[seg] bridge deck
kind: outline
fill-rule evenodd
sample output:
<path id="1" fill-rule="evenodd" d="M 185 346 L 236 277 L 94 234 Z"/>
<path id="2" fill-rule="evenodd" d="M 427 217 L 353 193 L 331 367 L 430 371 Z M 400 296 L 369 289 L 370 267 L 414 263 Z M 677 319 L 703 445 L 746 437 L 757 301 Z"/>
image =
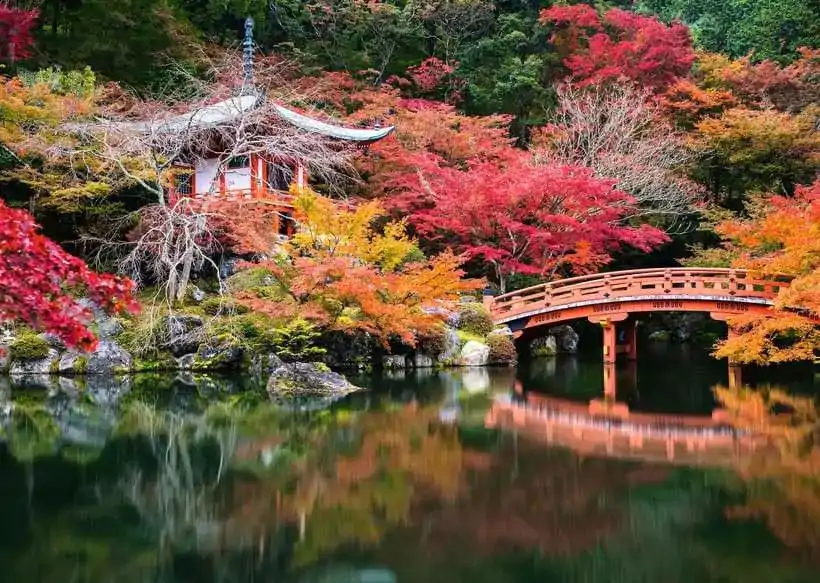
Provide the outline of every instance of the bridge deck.
<path id="1" fill-rule="evenodd" d="M 551 323 L 609 312 L 685 310 L 733 313 L 770 307 L 780 290 L 788 286 L 789 278 L 783 277 L 766 279 L 742 270 L 714 268 L 697 269 L 687 268 L 662 268 L 624 271 L 583 276 L 545 283 L 495 297 L 488 305 L 495 323 L 507 323 L 541 314 L 553 314 L 542 319 Z"/>

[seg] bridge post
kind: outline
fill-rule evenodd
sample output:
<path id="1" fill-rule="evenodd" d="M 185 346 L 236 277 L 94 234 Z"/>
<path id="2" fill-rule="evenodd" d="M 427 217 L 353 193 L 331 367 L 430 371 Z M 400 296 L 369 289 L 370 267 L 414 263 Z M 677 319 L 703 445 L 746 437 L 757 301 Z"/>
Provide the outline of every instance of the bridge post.
<path id="1" fill-rule="evenodd" d="M 603 320 L 601 324 L 603 331 L 603 363 L 616 363 L 617 347 L 616 328 L 614 323 L 608 320 Z"/>
<path id="2" fill-rule="evenodd" d="M 630 361 L 636 361 L 638 357 L 637 348 L 637 320 L 633 320 L 626 323 L 625 334 L 625 340 L 628 346 L 627 354 Z"/>
<path id="3" fill-rule="evenodd" d="M 617 385 L 616 368 L 614 363 L 605 363 L 603 370 L 604 392 L 605 400 L 615 402 L 617 395 Z"/>

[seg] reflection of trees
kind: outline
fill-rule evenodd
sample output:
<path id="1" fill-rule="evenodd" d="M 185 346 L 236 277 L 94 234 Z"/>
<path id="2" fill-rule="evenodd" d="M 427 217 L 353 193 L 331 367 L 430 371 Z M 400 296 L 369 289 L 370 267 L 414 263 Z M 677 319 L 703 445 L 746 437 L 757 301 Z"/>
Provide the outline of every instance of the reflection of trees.
<path id="1" fill-rule="evenodd" d="M 732 423 L 739 428 L 757 433 L 766 438 L 768 447 L 759 449 L 739 471 L 746 483 L 747 499 L 744 505 L 731 509 L 731 515 L 739 517 L 762 518 L 783 543 L 815 562 L 820 562 L 820 413 L 814 400 L 791 395 L 776 387 L 748 388 L 731 389 L 719 386 L 714 389 L 718 399 L 729 414 Z"/>
<path id="2" fill-rule="evenodd" d="M 246 520 L 243 527 L 251 529 L 255 519 L 268 526 L 272 517 L 294 523 L 300 532 L 296 561 L 300 564 L 309 564 L 327 552 L 348 544 L 371 545 L 378 543 L 388 529 L 409 520 L 412 502 L 420 489 L 430 490 L 438 496 L 451 497 L 458 493 L 461 482 L 462 452 L 455 429 L 438 424 L 439 411 L 437 406 L 417 407 L 411 405 L 392 410 L 373 412 L 359 416 L 337 415 L 335 420 L 315 442 L 309 453 L 294 464 L 291 482 L 283 488 L 281 481 L 272 477 L 245 483 L 235 489 L 235 509 Z"/>

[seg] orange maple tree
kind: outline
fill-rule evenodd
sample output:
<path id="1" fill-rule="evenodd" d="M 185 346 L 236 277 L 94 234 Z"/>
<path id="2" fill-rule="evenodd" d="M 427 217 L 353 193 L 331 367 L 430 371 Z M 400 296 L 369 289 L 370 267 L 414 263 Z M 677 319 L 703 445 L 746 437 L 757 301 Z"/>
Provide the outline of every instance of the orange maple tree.
<path id="1" fill-rule="evenodd" d="M 764 316 L 749 314 L 733 317 L 729 323 L 737 334 L 719 345 L 715 355 L 719 357 L 728 357 L 740 363 L 772 363 L 814 359 L 820 350 L 820 331 L 816 328 L 820 317 L 820 179 L 809 186 L 798 187 L 794 197 L 766 196 L 754 199 L 748 208 L 749 218 L 724 221 L 717 226 L 717 232 L 725 239 L 724 250 L 732 260 L 733 266 L 754 271 L 764 276 L 774 277 L 784 275 L 794 277 L 790 285 L 779 293 L 771 313 Z"/>
<path id="2" fill-rule="evenodd" d="M 353 209 L 340 207 L 331 200 L 304 189 L 295 199 L 295 218 L 300 225 L 297 234 L 282 246 L 282 254 L 247 265 L 249 269 L 266 274 L 268 284 L 237 292 L 238 299 L 250 309 L 277 318 L 303 317 L 331 330 L 369 332 L 387 347 L 392 338 L 414 346 L 418 335 L 431 330 L 443 321 L 461 293 L 475 290 L 482 286 L 482 281 L 463 279 L 464 273 L 459 267 L 463 259 L 448 251 L 427 260 L 407 234 L 404 222 L 387 222 L 377 229 L 375 224 L 384 214 L 379 201 L 366 202 Z"/>

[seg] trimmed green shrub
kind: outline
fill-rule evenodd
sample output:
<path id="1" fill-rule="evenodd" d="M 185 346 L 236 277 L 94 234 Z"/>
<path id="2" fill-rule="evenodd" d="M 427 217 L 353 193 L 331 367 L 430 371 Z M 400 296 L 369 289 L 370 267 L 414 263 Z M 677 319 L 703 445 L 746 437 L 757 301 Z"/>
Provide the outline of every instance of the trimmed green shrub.
<path id="1" fill-rule="evenodd" d="M 317 346 L 317 342 L 321 334 L 313 325 L 301 318 L 297 318 L 280 327 L 275 328 L 269 332 L 266 339 L 274 352 L 279 358 L 286 362 L 319 360 L 326 352 L 324 348 Z"/>
<path id="2" fill-rule="evenodd" d="M 498 333 L 493 333 L 488 336 L 486 342 L 490 350 L 489 357 L 489 362 L 493 364 L 515 364 L 517 361 L 517 353 L 515 345 L 512 339 L 509 335 Z"/>
<path id="3" fill-rule="evenodd" d="M 9 347 L 9 352 L 12 359 L 17 360 L 35 360 L 43 358 L 47 356 L 49 351 L 49 343 L 41 336 L 32 332 L 23 332 L 17 335 Z"/>
<path id="4" fill-rule="evenodd" d="M 489 313 L 483 305 L 478 303 L 471 303 L 462 305 L 459 314 L 459 318 L 458 329 L 468 333 L 483 337 L 487 336 L 494 328 L 493 322 Z"/>

